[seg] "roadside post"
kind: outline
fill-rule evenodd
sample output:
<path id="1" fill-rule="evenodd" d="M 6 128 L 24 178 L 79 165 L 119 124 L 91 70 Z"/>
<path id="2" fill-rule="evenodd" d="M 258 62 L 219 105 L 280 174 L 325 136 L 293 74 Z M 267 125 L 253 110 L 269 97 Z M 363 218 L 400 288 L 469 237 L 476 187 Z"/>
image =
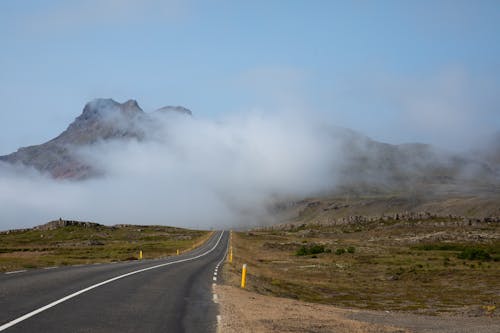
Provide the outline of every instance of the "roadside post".
<path id="1" fill-rule="evenodd" d="M 229 255 L 229 263 L 232 263 L 233 261 L 233 250 L 232 246 L 230 246 Z"/>
<path id="2" fill-rule="evenodd" d="M 176 252 L 178 256 L 180 253 L 179 249 L 178 248 Z"/>
<path id="3" fill-rule="evenodd" d="M 246 280 L 247 268 L 247 264 L 243 264 L 242 270 L 241 281 L 241 288 L 245 288 L 246 286 Z"/>
<path id="4" fill-rule="evenodd" d="M 143 252 L 141 249 L 139 252 L 139 259 L 142 260 L 143 258 Z"/>

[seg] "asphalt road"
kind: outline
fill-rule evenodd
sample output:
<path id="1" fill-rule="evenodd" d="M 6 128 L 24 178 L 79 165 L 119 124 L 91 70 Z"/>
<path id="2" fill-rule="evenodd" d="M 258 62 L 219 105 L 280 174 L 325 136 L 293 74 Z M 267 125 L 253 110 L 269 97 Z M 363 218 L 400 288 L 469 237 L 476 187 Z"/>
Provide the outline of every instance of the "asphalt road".
<path id="1" fill-rule="evenodd" d="M 213 301 L 212 286 L 215 281 L 214 270 L 223 259 L 227 250 L 228 232 L 216 232 L 204 245 L 188 253 L 163 259 L 135 261 L 94 265 L 62 267 L 50 269 L 31 270 L 12 274 L 0 274 L 0 331 L 11 332 L 198 332 L 215 332 L 217 308 Z"/>

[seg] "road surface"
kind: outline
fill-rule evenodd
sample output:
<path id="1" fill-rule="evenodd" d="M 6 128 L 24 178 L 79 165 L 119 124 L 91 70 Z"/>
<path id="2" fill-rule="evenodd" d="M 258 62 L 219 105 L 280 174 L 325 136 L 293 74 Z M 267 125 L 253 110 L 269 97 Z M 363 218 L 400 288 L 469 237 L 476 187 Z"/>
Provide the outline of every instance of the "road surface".
<path id="1" fill-rule="evenodd" d="M 0 331 L 11 332 L 185 332 L 215 332 L 217 308 L 212 295 L 212 284 L 217 281 L 213 271 L 223 261 L 227 248 L 228 232 L 216 232 L 205 244 L 188 253 L 162 259 L 79 266 L 61 267 L 50 269 L 31 270 L 8 274 L 0 273 Z"/>

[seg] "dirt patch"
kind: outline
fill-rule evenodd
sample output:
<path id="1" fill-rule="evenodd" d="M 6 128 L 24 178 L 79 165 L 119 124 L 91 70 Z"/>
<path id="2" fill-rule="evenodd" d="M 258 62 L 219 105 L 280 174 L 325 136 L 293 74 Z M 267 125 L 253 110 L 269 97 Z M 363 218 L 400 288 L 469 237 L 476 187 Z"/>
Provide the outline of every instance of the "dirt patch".
<path id="1" fill-rule="evenodd" d="M 302 302 L 294 300 L 260 295 L 242 290 L 235 287 L 218 285 L 215 289 L 219 299 L 221 318 L 218 332 L 230 333 L 235 332 L 241 333 L 252 332 L 335 332 L 339 333 L 346 332 L 410 332 L 406 330 L 379 324 L 365 323 L 347 318 L 344 311 L 331 306 Z"/>
<path id="2" fill-rule="evenodd" d="M 434 333 L 471 332 L 491 333 L 500 331 L 500 318 L 475 318 L 456 316 L 424 316 L 384 311 L 364 311 L 338 308 L 333 306 L 317 304 L 282 298 L 261 295 L 246 291 L 233 286 L 217 285 L 214 289 L 218 296 L 221 318 L 217 332 L 231 333 L 236 332 L 240 333 L 253 332 L 335 332 L 339 333 L 346 332 L 430 332 Z"/>

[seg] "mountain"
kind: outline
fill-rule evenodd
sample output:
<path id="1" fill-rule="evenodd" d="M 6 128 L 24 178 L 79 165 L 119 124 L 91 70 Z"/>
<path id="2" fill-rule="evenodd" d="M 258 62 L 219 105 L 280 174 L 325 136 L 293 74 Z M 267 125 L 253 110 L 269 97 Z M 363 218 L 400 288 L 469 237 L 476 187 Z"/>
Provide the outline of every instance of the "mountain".
<path id="1" fill-rule="evenodd" d="M 92 166 L 85 163 L 74 154 L 75 147 L 82 147 L 94 144 L 101 141 L 134 139 L 139 141 L 145 139 L 147 130 L 154 121 L 154 117 L 156 113 L 176 112 L 182 114 L 191 115 L 191 111 L 183 107 L 177 106 L 167 106 L 150 113 L 145 113 L 135 100 L 129 100 L 123 103 L 119 103 L 111 99 L 95 99 L 85 105 L 82 114 L 75 119 L 64 132 L 55 138 L 43 144 L 20 148 L 17 152 L 0 157 L 0 161 L 12 164 L 19 164 L 34 168 L 43 173 L 47 173 L 57 179 L 73 179 L 78 180 L 90 178 L 100 175 L 99 171 L 95 170 Z"/>
<path id="2" fill-rule="evenodd" d="M 497 191 L 500 183 L 500 164 L 485 158 L 454 153 L 427 144 L 413 143 L 396 145 L 378 142 L 351 130 L 342 128 L 338 128 L 334 133 L 335 141 L 339 143 L 340 153 L 343 159 L 340 163 L 338 188 L 344 191 L 366 192 L 395 191 L 423 191 L 432 189 L 449 190 L 463 192 L 472 188 L 495 186 Z"/>
<path id="3" fill-rule="evenodd" d="M 500 184 L 499 159 L 500 146 L 497 142 L 487 153 L 465 155 L 455 154 L 429 145 L 417 143 L 394 145 L 376 141 L 354 131 L 343 128 L 334 128 L 330 130 L 330 142 L 325 142 L 326 147 L 336 147 L 335 152 L 339 157 L 332 167 L 332 177 L 337 176 L 337 188 L 346 191 L 358 191 L 362 192 L 427 189 L 431 186 L 444 185 L 457 187 L 466 186 L 487 186 Z M 91 146 L 100 142 L 127 140 L 144 141 L 152 138 L 160 117 L 171 114 L 191 116 L 191 111 L 181 106 L 167 106 L 146 114 L 134 99 L 121 104 L 111 99 L 95 99 L 85 105 L 83 111 L 65 131 L 55 138 L 43 144 L 21 148 L 12 154 L 0 157 L 0 161 L 32 167 L 55 178 L 79 180 L 100 176 L 100 171 L 94 166 L 82 160 L 75 152 L 78 148 Z"/>

